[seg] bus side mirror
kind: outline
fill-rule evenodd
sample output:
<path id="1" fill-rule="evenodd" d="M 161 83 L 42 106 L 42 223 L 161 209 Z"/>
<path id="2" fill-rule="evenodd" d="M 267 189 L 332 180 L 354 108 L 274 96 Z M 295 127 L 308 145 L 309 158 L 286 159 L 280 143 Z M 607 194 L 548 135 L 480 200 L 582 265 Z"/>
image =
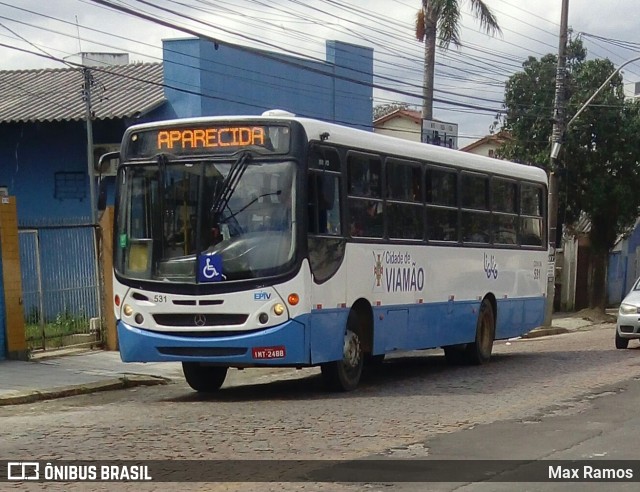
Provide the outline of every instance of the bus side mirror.
<path id="1" fill-rule="evenodd" d="M 114 175 L 116 170 L 119 163 L 120 155 L 119 151 L 115 151 L 113 152 L 109 152 L 101 155 L 96 166 L 96 171 L 100 174 L 105 174 Z"/>
<path id="2" fill-rule="evenodd" d="M 114 176 L 116 173 L 120 158 L 120 154 L 117 150 L 113 152 L 109 152 L 101 155 L 96 166 L 96 170 L 100 175 L 98 186 L 97 211 L 104 211 L 106 208 L 107 196 L 108 180 L 105 179 L 105 176 Z"/>

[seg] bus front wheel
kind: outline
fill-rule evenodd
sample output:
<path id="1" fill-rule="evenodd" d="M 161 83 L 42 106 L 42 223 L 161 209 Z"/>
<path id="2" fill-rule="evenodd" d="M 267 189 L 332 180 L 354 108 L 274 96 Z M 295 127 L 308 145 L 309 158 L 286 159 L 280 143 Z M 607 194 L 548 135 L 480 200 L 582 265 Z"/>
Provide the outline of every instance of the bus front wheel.
<path id="1" fill-rule="evenodd" d="M 350 391 L 356 388 L 360 380 L 362 374 L 364 362 L 364 355 L 362 349 L 362 344 L 357 332 L 353 330 L 348 326 L 345 334 L 343 346 L 343 358 L 337 361 L 331 362 L 321 365 L 322 376 L 326 386 L 330 389 L 336 391 Z"/>
<path id="2" fill-rule="evenodd" d="M 184 375 L 187 382 L 191 388 L 199 392 L 211 393 L 219 390 L 225 379 L 228 368 L 226 367 L 204 365 L 196 362 L 183 362 L 182 365 Z"/>

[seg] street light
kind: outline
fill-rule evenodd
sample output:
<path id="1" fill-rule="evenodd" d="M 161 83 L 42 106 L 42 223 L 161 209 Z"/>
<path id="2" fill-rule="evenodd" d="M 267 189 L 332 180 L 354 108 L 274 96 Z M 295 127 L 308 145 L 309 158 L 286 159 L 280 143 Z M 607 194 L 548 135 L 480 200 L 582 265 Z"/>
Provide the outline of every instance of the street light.
<path id="1" fill-rule="evenodd" d="M 622 64 L 615 70 L 586 102 L 582 106 L 565 126 L 565 132 L 574 121 L 586 108 L 593 100 L 606 86 L 612 79 L 616 75 L 627 65 L 635 61 L 640 60 L 640 56 L 639 56 L 626 61 Z"/>
<path id="2" fill-rule="evenodd" d="M 564 127 L 564 131 L 566 132 L 570 126 L 577 118 L 601 92 L 613 78 L 616 75 L 627 65 L 635 61 L 640 60 L 640 56 L 638 56 L 626 61 L 610 74 L 610 75 L 594 93 L 579 109 Z M 555 141 L 552 145 L 550 156 L 552 160 L 556 160 L 559 154 L 562 145 L 562 141 Z"/>
<path id="3" fill-rule="evenodd" d="M 557 177 L 555 171 L 555 161 L 558 157 L 562 144 L 559 137 L 553 141 L 550 153 L 551 171 L 549 183 L 550 192 L 549 209 L 549 218 L 550 222 L 549 233 L 553 228 L 554 238 L 549 238 L 553 243 L 553 251 L 549 251 L 553 254 L 555 262 L 555 241 L 556 219 L 558 211 L 557 188 Z M 566 132 L 570 126 L 608 84 L 625 66 L 635 61 L 640 60 L 640 55 L 625 62 L 612 72 L 610 75 L 593 94 L 578 110 L 572 118 L 568 121 L 564 127 L 563 132 Z M 544 326 L 551 326 L 551 316 L 553 309 L 553 299 L 548 298 L 546 309 Z M 549 272 L 547 297 L 555 291 L 555 265 Z"/>

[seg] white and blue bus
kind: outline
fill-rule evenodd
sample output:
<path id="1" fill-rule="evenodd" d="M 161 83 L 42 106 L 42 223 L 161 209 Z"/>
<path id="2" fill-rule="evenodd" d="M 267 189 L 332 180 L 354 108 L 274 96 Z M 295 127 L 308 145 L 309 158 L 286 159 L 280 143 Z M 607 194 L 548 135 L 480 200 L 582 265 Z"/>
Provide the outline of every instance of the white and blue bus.
<path id="1" fill-rule="evenodd" d="M 127 362 L 181 361 L 187 382 L 195 391 L 218 391 L 229 368 L 265 366 L 291 367 L 320 366 L 324 380 L 334 389 L 351 390 L 357 386 L 365 363 L 379 363 L 389 352 L 442 347 L 449 362 L 479 364 L 489 361 L 494 340 L 519 336 L 543 323 L 548 255 L 546 225 L 547 176 L 542 169 L 390 137 L 275 111 L 263 116 L 219 117 L 174 120 L 131 126 L 124 135 L 117 174 L 114 258 L 114 301 L 121 358 Z"/>

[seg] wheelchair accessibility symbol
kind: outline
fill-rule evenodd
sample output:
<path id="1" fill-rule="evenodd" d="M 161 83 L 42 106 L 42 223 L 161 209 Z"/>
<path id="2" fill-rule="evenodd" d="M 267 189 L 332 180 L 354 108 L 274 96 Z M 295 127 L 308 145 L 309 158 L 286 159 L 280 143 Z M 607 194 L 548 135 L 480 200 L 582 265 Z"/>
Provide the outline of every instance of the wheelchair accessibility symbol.
<path id="1" fill-rule="evenodd" d="M 199 256 L 198 273 L 198 281 L 202 283 L 209 282 L 216 282 L 226 278 L 222 272 L 222 257 L 214 254 L 215 255 L 205 255 Z"/>

